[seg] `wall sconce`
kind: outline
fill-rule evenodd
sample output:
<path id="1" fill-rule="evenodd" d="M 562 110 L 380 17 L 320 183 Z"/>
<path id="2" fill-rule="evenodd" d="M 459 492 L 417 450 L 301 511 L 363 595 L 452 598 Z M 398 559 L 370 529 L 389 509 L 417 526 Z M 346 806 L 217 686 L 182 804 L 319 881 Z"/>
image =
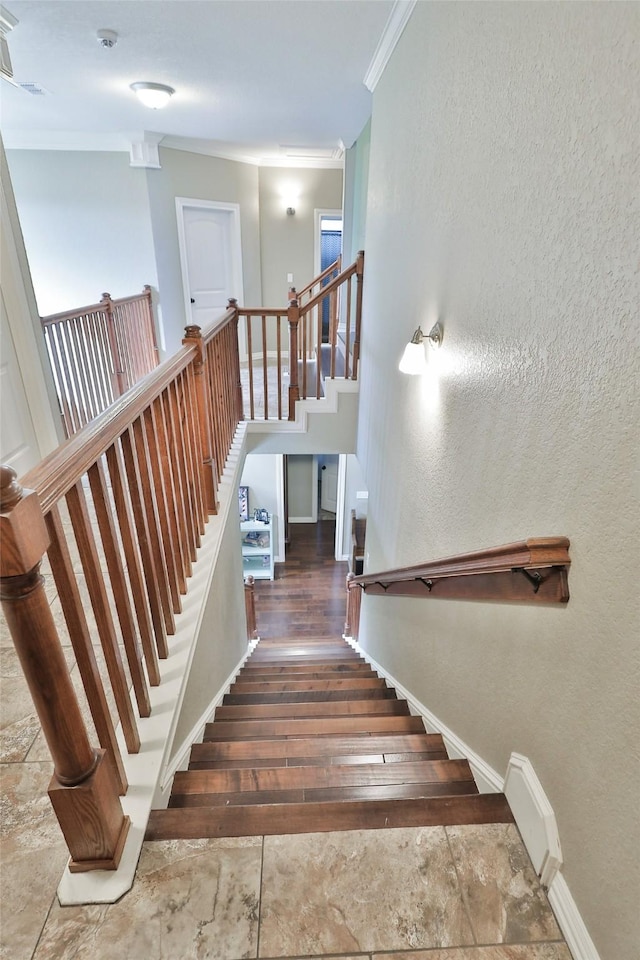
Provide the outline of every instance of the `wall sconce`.
<path id="1" fill-rule="evenodd" d="M 135 82 L 130 85 L 130 87 L 144 105 L 152 109 L 159 109 L 164 107 L 169 101 L 175 90 L 169 86 L 162 84 L 150 82 Z"/>
<path id="2" fill-rule="evenodd" d="M 423 344 L 423 340 L 429 340 L 433 347 L 438 347 L 442 344 L 443 330 L 440 324 L 436 323 L 432 328 L 428 335 L 424 334 L 419 326 L 411 340 L 407 345 L 399 364 L 399 370 L 405 374 L 416 375 L 424 373 L 427 367 L 426 355 Z"/>
<path id="3" fill-rule="evenodd" d="M 294 207 L 289 205 L 286 209 L 286 215 L 289 216 L 294 216 L 296 211 Z"/>

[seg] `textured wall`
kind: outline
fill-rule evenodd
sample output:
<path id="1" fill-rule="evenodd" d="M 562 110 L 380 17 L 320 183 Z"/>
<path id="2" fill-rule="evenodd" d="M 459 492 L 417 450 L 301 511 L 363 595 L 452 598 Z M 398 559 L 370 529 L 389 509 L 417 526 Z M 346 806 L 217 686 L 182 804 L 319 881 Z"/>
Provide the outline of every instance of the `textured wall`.
<path id="1" fill-rule="evenodd" d="M 533 536 L 567 535 L 571 540 L 570 604 L 562 610 L 478 603 L 370 599 L 363 606 L 365 647 L 501 774 L 513 750 L 529 755 L 558 816 L 568 884 L 604 960 L 635 960 L 640 936 L 638 925 L 638 741 L 638 413 L 637 252 L 638 224 L 638 6 L 633 4 L 441 3 L 419 3 L 374 95 L 371 141 L 361 400 L 358 451 L 370 496 L 367 539 L 369 570 L 417 562 Z M 403 346 L 419 322 L 426 331 L 438 317 L 444 325 L 444 346 L 430 357 L 430 377 L 406 378 L 395 368 Z"/>

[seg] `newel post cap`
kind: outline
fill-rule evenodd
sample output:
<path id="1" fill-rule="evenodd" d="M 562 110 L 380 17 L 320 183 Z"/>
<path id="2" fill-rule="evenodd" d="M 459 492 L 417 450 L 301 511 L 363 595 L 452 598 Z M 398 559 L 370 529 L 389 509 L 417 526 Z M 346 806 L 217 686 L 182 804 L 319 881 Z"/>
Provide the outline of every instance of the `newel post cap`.
<path id="1" fill-rule="evenodd" d="M 17 483 L 15 471 L 4 464 L 0 469 L 0 577 L 5 578 L 23 575 L 39 564 L 49 544 L 49 539 L 43 514 L 37 495 L 34 490 L 25 490 Z"/>

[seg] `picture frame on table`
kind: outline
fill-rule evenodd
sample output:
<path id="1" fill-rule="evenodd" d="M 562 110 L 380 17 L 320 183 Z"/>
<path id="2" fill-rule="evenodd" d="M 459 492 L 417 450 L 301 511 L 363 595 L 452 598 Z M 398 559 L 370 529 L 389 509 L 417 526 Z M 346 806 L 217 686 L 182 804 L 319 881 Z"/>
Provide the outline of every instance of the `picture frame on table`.
<path id="1" fill-rule="evenodd" d="M 239 486 L 238 491 L 240 521 L 245 521 L 249 520 L 249 486 Z"/>

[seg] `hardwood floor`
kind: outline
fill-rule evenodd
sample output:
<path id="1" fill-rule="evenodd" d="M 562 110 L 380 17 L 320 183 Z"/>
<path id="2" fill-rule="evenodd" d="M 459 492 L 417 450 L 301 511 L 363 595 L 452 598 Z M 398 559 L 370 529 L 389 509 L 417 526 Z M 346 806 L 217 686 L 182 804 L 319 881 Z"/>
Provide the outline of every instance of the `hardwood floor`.
<path id="1" fill-rule="evenodd" d="M 286 564 L 277 566 L 276 580 L 256 583 L 257 622 L 261 641 L 237 677 L 204 733 L 204 741 L 193 746 L 188 770 L 176 773 L 168 810 L 152 812 L 146 839 L 160 839 L 283 834 L 420 825 L 511 822 L 513 817 L 502 794 L 479 795 L 467 760 L 449 760 L 440 734 L 427 734 L 421 717 L 411 716 L 407 705 L 341 637 L 345 608 L 346 565 L 333 560 L 334 523 L 326 521 L 313 525 L 292 525 L 292 541 Z"/>

